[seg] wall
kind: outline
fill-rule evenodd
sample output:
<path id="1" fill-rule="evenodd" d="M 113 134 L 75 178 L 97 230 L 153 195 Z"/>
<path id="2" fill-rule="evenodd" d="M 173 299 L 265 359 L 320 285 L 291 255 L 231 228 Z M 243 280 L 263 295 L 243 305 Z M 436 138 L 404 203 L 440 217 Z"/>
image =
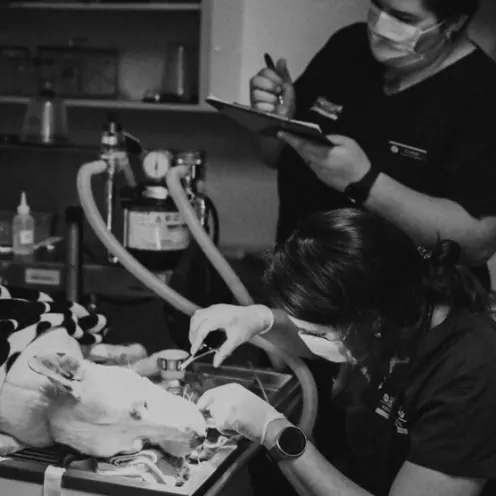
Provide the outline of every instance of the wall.
<path id="1" fill-rule="evenodd" d="M 330 35 L 346 24 L 365 19 L 370 0 L 284 0 L 282 9 L 279 2 L 263 0 L 250 0 L 245 12 L 244 23 L 244 48 L 242 70 L 242 78 L 243 82 L 240 101 L 244 103 L 249 103 L 249 79 L 262 67 L 263 61 L 261 55 L 268 50 L 276 61 L 279 58 L 285 58 L 291 75 L 293 79 L 297 78 L 303 71 L 311 58 L 325 43 Z M 311 24 L 311 30 L 298 30 L 298 26 L 305 24 L 305 17 Z M 263 12 L 263 29 L 260 29 L 260 12 Z"/>

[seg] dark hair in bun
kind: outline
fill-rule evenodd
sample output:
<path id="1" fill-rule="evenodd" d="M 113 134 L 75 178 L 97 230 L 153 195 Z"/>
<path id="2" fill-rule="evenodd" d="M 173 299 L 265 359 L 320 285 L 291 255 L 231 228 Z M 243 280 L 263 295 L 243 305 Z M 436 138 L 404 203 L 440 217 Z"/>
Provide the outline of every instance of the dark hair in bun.
<path id="1" fill-rule="evenodd" d="M 445 304 L 455 308 L 466 308 L 475 311 L 485 311 L 488 307 L 488 296 L 477 279 L 473 275 L 471 271 L 463 264 L 462 253 L 459 244 L 450 240 L 440 240 L 429 249 L 419 248 L 420 253 L 424 260 L 423 282 L 426 288 L 427 299 L 438 304 Z"/>

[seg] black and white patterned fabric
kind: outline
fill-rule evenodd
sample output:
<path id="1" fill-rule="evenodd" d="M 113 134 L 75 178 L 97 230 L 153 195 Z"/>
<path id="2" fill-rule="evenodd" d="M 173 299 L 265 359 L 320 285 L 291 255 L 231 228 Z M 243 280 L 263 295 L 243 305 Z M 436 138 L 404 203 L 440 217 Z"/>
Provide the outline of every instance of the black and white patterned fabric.
<path id="1" fill-rule="evenodd" d="M 55 301 L 48 295 L 38 290 L 0 285 L 0 389 L 10 368 L 22 351 L 41 335 L 53 329 L 62 327 L 82 345 L 91 345 L 102 342 L 107 330 L 107 319 L 101 314 L 91 314 L 80 304 L 68 301 Z"/>

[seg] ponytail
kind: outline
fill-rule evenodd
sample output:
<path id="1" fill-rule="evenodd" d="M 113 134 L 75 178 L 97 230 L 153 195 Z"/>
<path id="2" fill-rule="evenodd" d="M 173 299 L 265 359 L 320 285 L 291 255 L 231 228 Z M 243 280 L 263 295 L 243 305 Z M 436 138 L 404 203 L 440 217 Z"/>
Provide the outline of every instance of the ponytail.
<path id="1" fill-rule="evenodd" d="M 434 246 L 429 249 L 422 247 L 417 248 L 423 260 L 423 266 L 422 281 L 426 291 L 427 301 L 436 304 L 447 305 L 455 309 L 465 309 L 476 312 L 490 311 L 493 301 L 493 295 L 487 292 L 479 281 L 462 261 L 462 255 L 460 247 L 456 242 L 449 240 L 439 240 Z"/>

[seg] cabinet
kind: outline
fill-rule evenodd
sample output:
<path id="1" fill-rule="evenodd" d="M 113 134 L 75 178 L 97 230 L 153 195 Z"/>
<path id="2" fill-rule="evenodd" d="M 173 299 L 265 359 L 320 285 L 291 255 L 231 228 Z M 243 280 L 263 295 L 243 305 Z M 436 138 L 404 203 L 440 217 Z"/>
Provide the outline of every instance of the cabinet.
<path id="1" fill-rule="evenodd" d="M 249 78 L 263 66 L 263 52 L 270 52 L 274 59 L 285 57 L 293 77 L 298 76 L 310 59 L 334 30 L 363 16 L 367 0 L 191 0 L 181 2 L 168 1 L 131 3 L 101 2 L 78 3 L 14 2 L 0 17 L 0 45 L 25 46 L 33 53 L 42 45 L 62 45 L 75 38 L 85 38 L 92 46 L 116 49 L 122 58 L 128 52 L 134 53 L 134 60 L 138 59 L 137 66 L 132 76 L 140 85 L 147 72 L 156 73 L 159 62 L 144 64 L 151 54 L 164 55 L 171 42 L 193 44 L 198 54 L 195 75 L 198 82 L 198 103 L 144 103 L 140 97 L 125 95 L 123 89 L 131 80 L 131 76 L 119 73 L 119 90 L 116 98 L 66 98 L 67 106 L 162 110 L 199 111 L 211 110 L 203 101 L 209 93 L 221 98 L 247 103 Z M 28 95 L 0 95 L 0 103 L 26 103 Z M 165 77 L 168 68 L 164 65 Z"/>

